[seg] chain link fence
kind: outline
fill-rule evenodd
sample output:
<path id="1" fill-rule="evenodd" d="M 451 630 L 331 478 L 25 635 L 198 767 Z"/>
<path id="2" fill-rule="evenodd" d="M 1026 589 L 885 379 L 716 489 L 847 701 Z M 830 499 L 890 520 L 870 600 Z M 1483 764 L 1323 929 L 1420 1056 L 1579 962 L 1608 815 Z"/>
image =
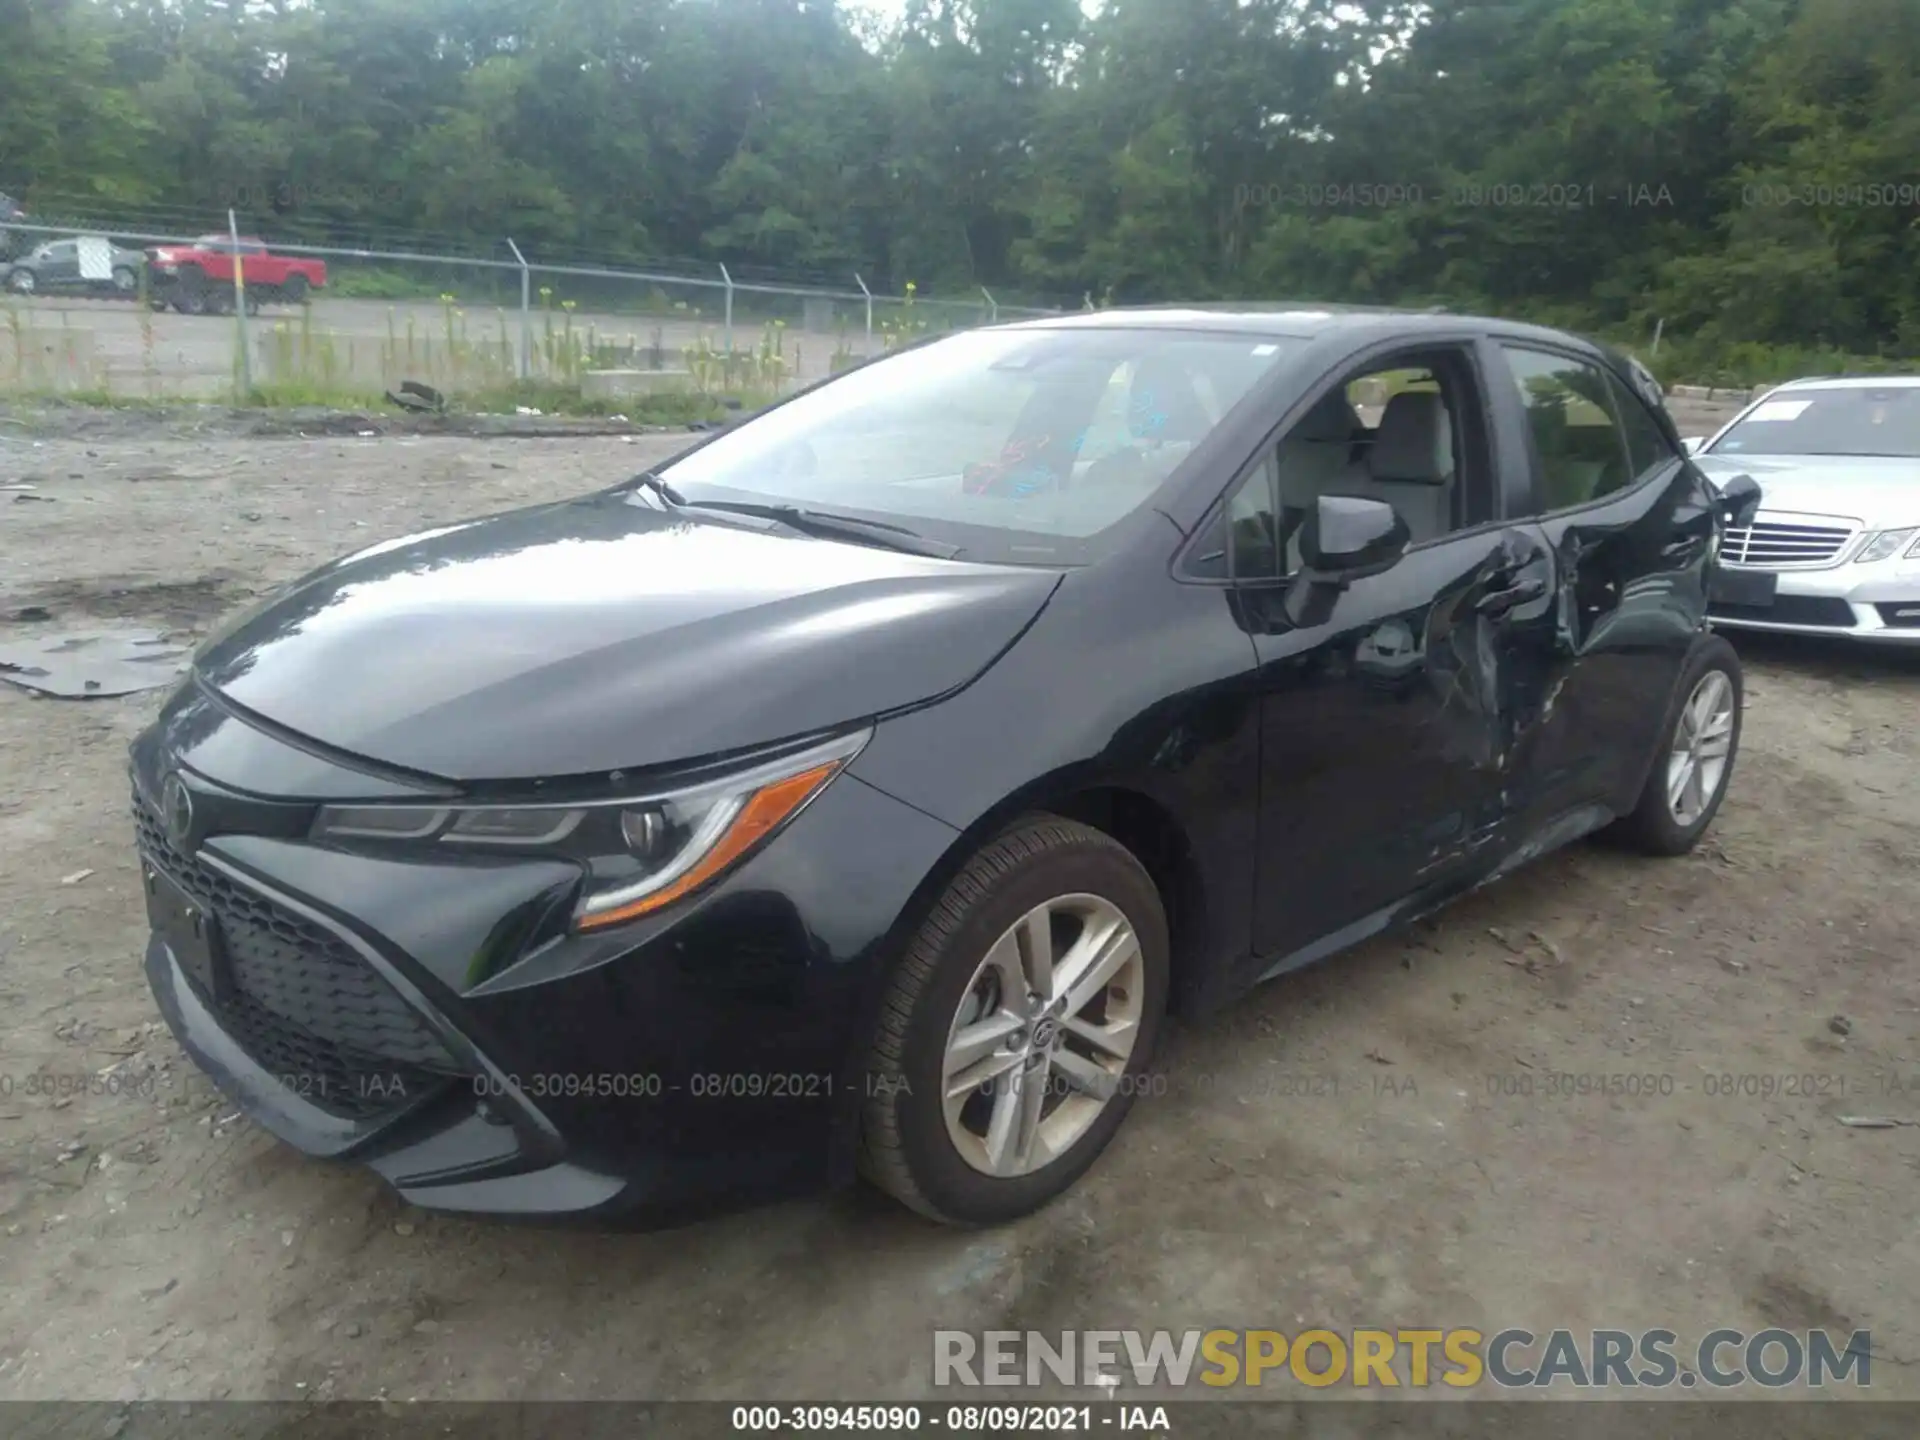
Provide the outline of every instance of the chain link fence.
<path id="1" fill-rule="evenodd" d="M 492 255 L 458 255 L 415 249 L 391 237 L 367 248 L 261 236 L 270 258 L 241 260 L 242 290 L 231 294 L 233 266 L 215 259 L 213 275 L 190 291 L 138 257 L 158 247 L 253 240 L 256 233 L 231 216 L 209 217 L 206 231 L 10 220 L 13 260 L 0 265 L 0 391 L 213 400 L 251 391 L 293 401 L 377 396 L 410 379 L 456 395 L 558 386 L 601 401 L 668 391 L 776 395 L 924 335 L 1060 311 L 1031 305 L 1001 305 L 987 290 L 967 297 L 877 294 L 856 274 L 842 290 L 733 271 L 724 265 L 645 268 L 547 262 L 504 239 Z M 325 279 L 299 304 L 271 286 L 273 259 L 304 258 L 325 263 Z M 129 262 L 108 278 L 79 276 L 65 253 L 79 237 L 103 237 Z"/>

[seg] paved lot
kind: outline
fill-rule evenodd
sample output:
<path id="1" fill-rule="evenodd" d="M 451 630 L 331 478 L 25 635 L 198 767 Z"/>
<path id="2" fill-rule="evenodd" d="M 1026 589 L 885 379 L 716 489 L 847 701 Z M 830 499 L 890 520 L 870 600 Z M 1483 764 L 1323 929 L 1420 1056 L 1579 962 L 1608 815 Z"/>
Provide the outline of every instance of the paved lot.
<path id="1" fill-rule="evenodd" d="M 1716 1325 L 1872 1328 L 1876 1394 L 1920 1396 L 1920 1233 L 1912 1223 L 1920 1128 L 1847 1129 L 1837 1117 L 1866 1112 L 1920 1121 L 1920 896 L 1911 879 L 1920 844 L 1920 665 L 1817 648 L 1743 645 L 1751 670 L 1745 754 L 1715 833 L 1694 857 L 1656 864 L 1581 845 L 1463 903 L 1433 923 L 1275 984 L 1167 1046 L 1168 1095 L 1142 1102 L 1112 1150 L 1071 1197 L 1024 1223 L 986 1235 L 938 1230 L 861 1191 L 661 1236 L 501 1229 L 407 1213 L 368 1176 L 299 1158 L 241 1120 L 197 1079 L 159 1026 L 137 970 L 144 928 L 126 811 L 124 747 L 156 701 L 40 702 L 0 685 L 0 1279 L 0 1395 L 11 1397 L 907 1397 L 925 1393 L 933 1328 L 1435 1325 L 1670 1326 L 1691 1340 Z M 30 478 L 53 503 L 0 501 L 0 640 L 112 617 L 197 632 L 245 598 L 349 547 L 490 508 L 577 492 L 659 458 L 666 440 L 263 439 L 117 420 L 65 435 L 0 422 L 0 483 Z M 1654 1077 L 1651 1095 L 1549 1098 L 1526 1085 L 1552 1073 Z"/>

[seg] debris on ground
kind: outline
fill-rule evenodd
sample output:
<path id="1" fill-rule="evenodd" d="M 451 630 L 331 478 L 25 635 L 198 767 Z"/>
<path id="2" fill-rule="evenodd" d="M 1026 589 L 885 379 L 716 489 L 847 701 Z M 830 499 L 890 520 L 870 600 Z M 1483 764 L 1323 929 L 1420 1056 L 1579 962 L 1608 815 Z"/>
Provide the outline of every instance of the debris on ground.
<path id="1" fill-rule="evenodd" d="M 1850 1035 L 1852 1028 L 1851 1022 L 1843 1015 L 1835 1015 L 1828 1021 L 1828 1029 L 1833 1033 L 1840 1036 Z"/>
<path id="2" fill-rule="evenodd" d="M 97 872 L 90 868 L 77 871 L 62 877 L 60 883 L 64 886 L 70 886 L 80 883 Z"/>
<path id="3" fill-rule="evenodd" d="M 164 633 L 148 631 L 98 631 L 57 634 L 18 644 L 0 645 L 0 679 L 42 695 L 74 699 L 108 698 L 162 687 L 172 683 L 185 668 L 186 646 L 169 643 Z"/>
<path id="4" fill-rule="evenodd" d="M 401 383 L 397 388 L 386 393 L 386 398 L 400 408 L 420 412 L 440 413 L 444 411 L 447 403 L 444 394 L 433 387 L 420 382 L 409 380 Z"/>
<path id="5" fill-rule="evenodd" d="M 1837 1118 L 1841 1125 L 1851 1128 L 1862 1129 L 1888 1129 L 1904 1127 L 1920 1127 L 1920 1120 L 1892 1117 L 1870 1116 L 1842 1116 Z"/>

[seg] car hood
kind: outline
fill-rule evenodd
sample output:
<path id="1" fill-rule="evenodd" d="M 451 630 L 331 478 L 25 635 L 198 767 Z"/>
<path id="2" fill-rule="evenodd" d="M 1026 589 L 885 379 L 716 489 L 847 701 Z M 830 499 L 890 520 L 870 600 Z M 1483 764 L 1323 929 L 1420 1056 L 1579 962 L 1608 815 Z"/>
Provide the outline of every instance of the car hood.
<path id="1" fill-rule="evenodd" d="M 1739 474 L 1749 474 L 1762 489 L 1762 507 L 1767 510 L 1851 518 L 1870 528 L 1920 524 L 1920 458 L 1715 454 L 1696 457 L 1700 468 L 1719 485 Z"/>
<path id="2" fill-rule="evenodd" d="M 678 763 L 793 737 L 925 702 L 965 685 L 992 663 L 1039 613 L 1060 581 L 1059 571 L 935 560 L 862 545 L 759 529 L 606 495 L 514 512 L 384 543 L 325 567 L 231 621 L 202 647 L 194 664 L 201 681 L 252 714 L 330 747 L 408 770 L 457 781 L 565 776 Z"/>

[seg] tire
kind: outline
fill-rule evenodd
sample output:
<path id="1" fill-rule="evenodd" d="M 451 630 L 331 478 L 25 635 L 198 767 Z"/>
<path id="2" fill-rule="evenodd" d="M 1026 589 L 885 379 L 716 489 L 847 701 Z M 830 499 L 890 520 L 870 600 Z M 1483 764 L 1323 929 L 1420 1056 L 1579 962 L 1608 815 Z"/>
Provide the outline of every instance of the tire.
<path id="1" fill-rule="evenodd" d="M 6 288 L 13 293 L 31 296 L 37 292 L 37 278 L 30 269 L 16 268 L 6 276 Z"/>
<path id="2" fill-rule="evenodd" d="M 288 304 L 297 305 L 306 303 L 309 290 L 309 282 L 305 276 L 297 273 L 288 276 L 278 288 L 278 298 Z"/>
<path id="3" fill-rule="evenodd" d="M 1684 668 L 1660 733 L 1660 743 L 1636 807 L 1610 830 L 1625 844 L 1643 853 L 1658 856 L 1679 856 L 1693 849 L 1712 822 L 1730 784 L 1737 762 L 1743 710 L 1743 671 L 1735 650 L 1725 639 L 1714 634 L 1698 646 Z M 1683 791 L 1681 804 L 1676 802 L 1671 791 L 1676 778 L 1689 772 L 1677 754 L 1683 735 L 1695 735 L 1705 706 L 1707 745 L 1694 744 L 1692 772 L 1700 785 Z M 1716 772 L 1704 761 L 1719 736 L 1725 737 L 1724 762 Z M 1730 704 L 1722 725 L 1716 694 Z"/>
<path id="4" fill-rule="evenodd" d="M 138 276 L 132 268 L 124 265 L 114 267 L 111 273 L 112 283 L 116 291 L 124 295 L 134 293 L 138 287 Z"/>
<path id="5" fill-rule="evenodd" d="M 209 312 L 209 282 L 205 272 L 196 267 L 190 266 L 181 269 L 176 279 L 172 305 L 177 312 L 189 315 L 201 315 Z"/>
<path id="6" fill-rule="evenodd" d="M 867 1180 L 927 1217 L 953 1225 L 993 1225 L 1031 1213 L 1069 1189 L 1091 1166 L 1123 1122 L 1152 1058 L 1166 1006 L 1170 965 L 1167 921 L 1155 883 L 1132 853 L 1102 832 L 1057 817 L 1035 816 L 1002 833 L 973 856 L 937 901 L 890 980 L 869 1055 L 859 1166 Z M 1067 994 L 1042 1011 L 1010 992 L 1014 978 L 1032 981 L 1034 969 L 1014 932 L 1051 909 L 1051 947 Z M 1017 1120 L 1022 1096 L 1040 1095 L 1035 1147 L 1024 1159 L 1007 1144 L 997 1174 L 991 1118 L 1003 1103 Z M 1075 992 L 1067 968 L 1076 965 L 1075 939 L 1118 961 L 1103 983 Z M 949 1042 L 970 1025 L 987 1030 L 1017 1025 L 971 1065 L 949 1058 Z M 1001 1067 L 992 1082 L 965 1090 L 950 1113 L 946 1098 L 948 1074 Z M 1109 1038 L 1100 1048 L 1084 1037 L 1097 1029 Z M 1060 1020 L 1077 1012 L 1080 1024 L 1068 1032 Z"/>

